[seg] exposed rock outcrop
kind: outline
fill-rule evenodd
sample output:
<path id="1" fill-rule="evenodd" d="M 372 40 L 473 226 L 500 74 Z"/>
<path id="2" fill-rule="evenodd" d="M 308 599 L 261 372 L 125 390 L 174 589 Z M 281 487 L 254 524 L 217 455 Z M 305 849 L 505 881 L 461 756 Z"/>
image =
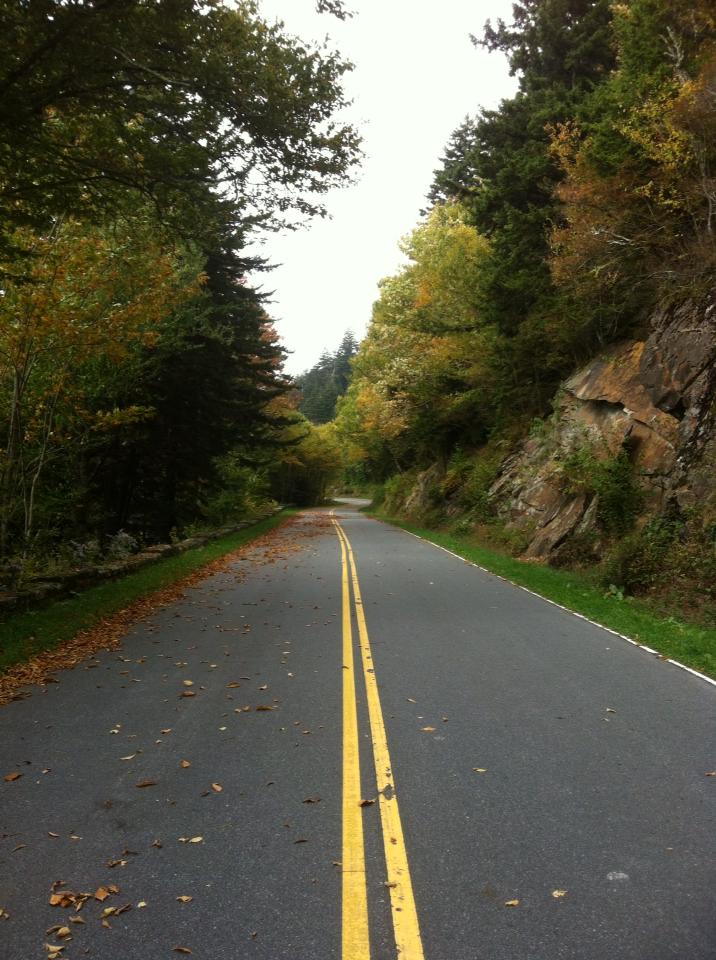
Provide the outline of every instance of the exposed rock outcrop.
<path id="1" fill-rule="evenodd" d="M 528 438 L 517 453 L 505 461 L 489 495 L 508 526 L 534 531 L 525 555 L 534 559 L 549 558 L 573 535 L 594 528 L 598 509 L 594 495 L 577 490 L 565 482 L 563 463 L 570 454 L 587 446 L 601 459 L 617 455 L 627 439 L 634 467 L 646 494 L 645 514 L 674 509 L 682 512 L 697 506 L 705 522 L 716 519 L 716 298 L 701 304 L 691 303 L 661 310 L 653 317 L 651 334 L 646 340 L 616 345 L 578 371 L 564 383 L 544 431 Z"/>
<path id="2" fill-rule="evenodd" d="M 439 464 L 435 464 L 419 474 L 413 487 L 402 505 L 401 510 L 408 515 L 421 515 L 434 504 L 434 495 L 433 491 L 442 478 L 444 471 Z"/>

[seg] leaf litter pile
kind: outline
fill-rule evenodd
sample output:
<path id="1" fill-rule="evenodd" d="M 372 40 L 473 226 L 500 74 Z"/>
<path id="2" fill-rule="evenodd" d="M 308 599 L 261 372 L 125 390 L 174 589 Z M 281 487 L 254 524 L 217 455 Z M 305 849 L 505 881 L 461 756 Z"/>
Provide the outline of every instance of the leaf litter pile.
<path id="1" fill-rule="evenodd" d="M 132 626 L 158 610 L 182 599 L 187 590 L 249 555 L 258 563 L 272 563 L 286 555 L 287 551 L 300 549 L 291 535 L 300 522 L 301 517 L 293 517 L 260 537 L 204 565 L 170 585 L 133 602 L 90 628 L 81 631 L 73 638 L 50 650 L 44 651 L 25 662 L 14 666 L 0 676 L 0 706 L 30 695 L 21 688 L 33 685 L 45 685 L 59 682 L 51 675 L 58 671 L 74 668 L 92 655 L 103 650 L 117 649 Z"/>

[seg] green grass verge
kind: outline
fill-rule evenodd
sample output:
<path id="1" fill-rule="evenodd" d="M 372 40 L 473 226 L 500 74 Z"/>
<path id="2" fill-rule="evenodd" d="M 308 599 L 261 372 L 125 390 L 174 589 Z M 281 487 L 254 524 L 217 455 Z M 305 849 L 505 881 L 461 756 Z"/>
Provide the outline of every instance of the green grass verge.
<path id="1" fill-rule="evenodd" d="M 216 559 L 235 550 L 277 526 L 296 511 L 284 510 L 278 514 L 233 534 L 200 547 L 166 558 L 115 581 L 110 581 L 86 590 L 74 597 L 58 601 L 45 608 L 12 615 L 0 624 L 0 673 L 38 653 L 49 650 L 132 603 L 172 584 Z"/>
<path id="2" fill-rule="evenodd" d="M 524 562 L 479 544 L 474 539 L 432 529 L 426 529 L 370 511 L 370 515 L 406 530 L 448 549 L 462 557 L 618 632 L 659 652 L 716 679 L 716 630 L 657 614 L 645 601 L 629 597 L 622 599 L 605 595 L 603 590 L 575 572 Z"/>

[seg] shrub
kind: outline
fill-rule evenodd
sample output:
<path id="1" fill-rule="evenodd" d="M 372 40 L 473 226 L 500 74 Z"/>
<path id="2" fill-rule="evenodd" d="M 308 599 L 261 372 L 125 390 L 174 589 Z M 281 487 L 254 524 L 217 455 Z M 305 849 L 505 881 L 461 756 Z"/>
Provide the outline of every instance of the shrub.
<path id="1" fill-rule="evenodd" d="M 644 592 L 655 585 L 663 573 L 669 551 L 682 526 L 677 521 L 658 518 L 651 521 L 638 532 L 629 534 L 619 541 L 605 559 L 600 572 L 600 580 L 606 586 L 615 584 L 631 593 Z"/>
<path id="2" fill-rule="evenodd" d="M 454 497 L 458 505 L 468 511 L 470 522 L 486 522 L 495 517 L 489 499 L 489 490 L 496 477 L 504 453 L 488 446 L 475 453 L 468 453 L 458 447 L 450 458 L 442 485 L 442 492 L 445 497 Z"/>
<path id="3" fill-rule="evenodd" d="M 625 533 L 632 528 L 643 506 L 643 493 L 636 480 L 633 468 L 626 449 L 622 449 L 614 459 L 601 463 L 595 477 L 595 489 L 599 499 L 597 507 L 597 521 L 606 533 L 619 535 Z"/>
<path id="4" fill-rule="evenodd" d="M 615 536 L 622 536 L 632 529 L 643 506 L 643 493 L 638 483 L 629 455 L 628 445 L 626 443 L 615 457 L 599 458 L 589 445 L 575 450 L 564 459 L 562 466 L 568 489 L 574 492 L 586 492 L 598 496 L 596 522 L 605 533 Z"/>
<path id="5" fill-rule="evenodd" d="M 500 460 L 493 458 L 481 458 L 474 460 L 459 494 L 460 503 L 469 509 L 472 515 L 480 521 L 487 521 L 494 516 L 489 496 L 489 490 L 495 480 L 499 466 Z"/>
<path id="6" fill-rule="evenodd" d="M 239 455 L 234 452 L 216 459 L 215 466 L 221 485 L 218 491 L 203 504 L 202 511 L 203 516 L 210 525 L 215 526 L 239 522 L 251 516 L 270 502 L 267 482 L 263 473 L 242 463 Z M 187 533 L 185 527 L 181 533 Z"/>
<path id="7" fill-rule="evenodd" d="M 108 538 L 105 553 L 106 557 L 113 560 L 120 560 L 125 559 L 133 553 L 137 551 L 139 545 L 137 539 L 122 529 Z"/>
<path id="8" fill-rule="evenodd" d="M 386 513 L 390 515 L 396 515 L 403 509 L 404 503 L 411 491 L 416 481 L 416 474 L 413 470 L 407 472 L 395 474 L 386 480 L 383 486 L 383 506 Z"/>

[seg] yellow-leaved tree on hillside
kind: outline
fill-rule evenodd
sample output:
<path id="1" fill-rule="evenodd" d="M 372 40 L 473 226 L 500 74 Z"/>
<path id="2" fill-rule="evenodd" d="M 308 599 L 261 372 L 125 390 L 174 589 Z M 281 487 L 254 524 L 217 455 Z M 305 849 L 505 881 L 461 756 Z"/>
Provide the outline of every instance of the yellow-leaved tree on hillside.
<path id="1" fill-rule="evenodd" d="M 5 552 L 11 522 L 20 523 L 26 546 L 32 535 L 36 492 L 43 473 L 57 451 L 81 443 L 89 431 L 107 431 L 151 414 L 151 409 L 133 406 L 89 412 L 84 399 L 97 364 L 121 365 L 135 347 L 155 343 L 162 323 L 180 303 L 197 294 L 202 279 L 198 272 L 161 238 L 147 220 L 135 219 L 92 228 L 71 219 L 59 220 L 43 235 L 20 230 L 16 244 L 28 251 L 26 260 L 0 264 L 0 398 L 8 416 L 4 448 L 0 453 L 0 556 Z"/>
<path id="2" fill-rule="evenodd" d="M 490 249 L 486 240 L 469 224 L 461 208 L 455 204 L 438 205 L 400 246 L 409 261 L 397 274 L 382 281 L 369 329 L 354 363 L 355 376 L 347 394 L 339 404 L 337 422 L 339 434 L 348 447 L 349 463 L 371 460 L 379 474 L 438 459 L 448 453 L 458 436 L 465 443 L 480 443 L 485 439 L 487 402 L 495 333 L 480 317 L 480 274 Z"/>

